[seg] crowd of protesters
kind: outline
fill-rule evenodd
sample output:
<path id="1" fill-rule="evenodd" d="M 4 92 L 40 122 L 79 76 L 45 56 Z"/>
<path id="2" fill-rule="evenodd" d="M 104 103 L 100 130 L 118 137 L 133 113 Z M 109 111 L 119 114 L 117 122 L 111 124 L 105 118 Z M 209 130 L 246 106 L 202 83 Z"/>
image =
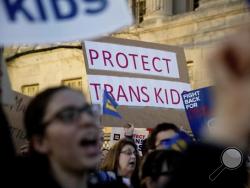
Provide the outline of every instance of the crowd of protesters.
<path id="1" fill-rule="evenodd" d="M 166 148 L 166 143 L 172 138 L 183 134 L 176 124 L 164 123 L 157 125 L 144 143 L 143 152 L 145 156 L 139 157 L 136 145 L 130 138 L 124 138 L 113 146 L 103 159 L 101 159 L 101 136 L 98 118 L 83 94 L 67 87 L 59 87 L 47 89 L 36 96 L 29 105 L 25 114 L 24 122 L 29 143 L 29 154 L 22 156 L 16 156 L 7 123 L 2 109 L 1 114 L 0 137 L 1 153 L 1 187 L 31 187 L 84 188 L 95 187 L 164 188 L 178 188 L 189 187 L 196 188 L 207 187 L 246 188 L 248 184 L 248 177 L 246 161 L 249 147 L 250 127 L 250 27 L 248 26 L 226 40 L 213 56 L 212 74 L 214 75 L 216 103 L 215 110 L 216 121 L 213 130 L 205 130 L 202 140 L 182 144 L 177 142 Z M 237 148 L 242 154 L 241 164 L 236 169 L 225 169 L 213 182 L 209 177 L 221 164 L 221 154 L 229 147 Z"/>

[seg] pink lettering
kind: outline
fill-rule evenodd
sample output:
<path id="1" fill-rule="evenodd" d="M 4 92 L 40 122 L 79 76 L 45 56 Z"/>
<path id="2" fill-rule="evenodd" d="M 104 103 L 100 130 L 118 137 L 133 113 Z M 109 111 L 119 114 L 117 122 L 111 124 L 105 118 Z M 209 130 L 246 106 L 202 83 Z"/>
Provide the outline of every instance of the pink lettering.
<path id="1" fill-rule="evenodd" d="M 162 69 L 157 69 L 155 65 L 156 62 L 154 61 L 157 60 L 158 60 L 158 64 L 160 60 L 160 58 L 156 57 L 154 57 L 152 61 L 152 63 L 154 70 L 158 72 L 162 72 Z"/>
<path id="2" fill-rule="evenodd" d="M 116 59 L 117 63 L 120 68 L 127 68 L 128 66 L 128 60 L 125 54 L 121 52 L 120 52 L 116 54 Z M 122 61 L 126 63 L 123 65 L 121 63 L 119 59 L 121 59 L 118 57 L 124 57 L 122 58 L 126 61 Z"/>
<path id="3" fill-rule="evenodd" d="M 167 72 L 170 73 L 169 68 L 169 64 L 168 63 L 172 60 L 163 58 L 161 59 L 166 61 L 166 64 Z"/>
<path id="4" fill-rule="evenodd" d="M 125 99 L 128 103 L 128 100 L 124 90 L 123 91 L 122 85 L 119 85 L 118 90 L 117 101 L 119 101 L 121 97 L 125 98 Z"/>
<path id="5" fill-rule="evenodd" d="M 149 102 L 150 99 L 148 94 L 147 93 L 147 87 L 143 86 L 142 88 L 141 86 L 141 90 L 142 94 L 146 97 L 146 99 L 142 99 L 143 102 Z"/>
<path id="6" fill-rule="evenodd" d="M 97 51 L 93 49 L 89 49 L 89 55 L 91 63 L 92 66 L 94 64 L 93 60 L 98 58 L 99 56 Z M 92 52 L 96 53 L 95 54 L 95 57 L 94 54 Z"/>
<path id="7" fill-rule="evenodd" d="M 131 102 L 133 102 L 132 92 L 135 97 L 137 101 L 137 102 L 141 102 L 139 88 L 137 85 L 136 89 L 138 91 L 135 92 L 133 88 L 131 87 L 133 86 L 128 86 L 129 91 L 130 95 Z"/>
<path id="8" fill-rule="evenodd" d="M 99 100 L 99 96 L 98 92 L 100 89 L 100 84 L 96 83 L 90 83 L 90 86 L 94 86 L 96 97 L 97 100 Z"/>
<path id="9" fill-rule="evenodd" d="M 148 62 L 144 60 L 146 59 L 144 58 L 148 58 L 148 56 L 144 55 L 141 56 L 142 60 L 142 65 L 144 70 L 149 71 L 151 70 L 147 68 L 145 66 L 145 63 L 147 66 Z"/>
<path id="10" fill-rule="evenodd" d="M 156 88 L 154 88 L 155 97 L 157 104 L 159 99 L 163 105 L 164 103 L 164 102 L 160 96 L 160 93 L 162 89 L 161 87 L 157 92 Z"/>
<path id="11" fill-rule="evenodd" d="M 106 84 L 104 84 L 104 89 L 115 99 L 113 94 L 112 91 L 113 93 L 113 89 L 112 85 Z"/>
<path id="12" fill-rule="evenodd" d="M 165 94 L 166 100 L 166 104 L 168 104 L 168 96 L 167 89 L 165 89 Z"/>
<path id="13" fill-rule="evenodd" d="M 106 67 L 107 65 L 107 60 L 108 60 L 111 66 L 114 67 L 114 66 L 111 60 L 111 53 L 107 51 L 102 51 L 104 63 Z"/>
<path id="14" fill-rule="evenodd" d="M 137 54 L 129 54 L 127 55 L 132 56 L 133 61 L 135 70 L 137 69 L 135 57 L 139 57 L 138 56 Z"/>
<path id="15" fill-rule="evenodd" d="M 179 104 L 180 102 L 180 96 L 178 91 L 174 89 L 170 89 L 171 96 L 172 104 Z M 174 92 L 176 95 L 175 96 L 177 96 L 177 100 L 175 102 L 174 100 Z M 176 98 L 175 97 L 175 99 L 176 99 Z"/>

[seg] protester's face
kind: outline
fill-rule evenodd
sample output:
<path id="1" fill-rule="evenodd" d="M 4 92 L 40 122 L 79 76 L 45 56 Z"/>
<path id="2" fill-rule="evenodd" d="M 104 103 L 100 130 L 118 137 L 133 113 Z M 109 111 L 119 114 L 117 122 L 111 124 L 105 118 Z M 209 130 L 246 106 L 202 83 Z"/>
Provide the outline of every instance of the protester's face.
<path id="1" fill-rule="evenodd" d="M 177 134 L 174 130 L 165 130 L 167 131 L 162 131 L 157 134 L 155 143 L 156 149 L 163 149 L 163 146 L 160 144 L 162 140 L 169 139 L 173 137 Z"/>
<path id="2" fill-rule="evenodd" d="M 119 159 L 119 163 L 118 170 L 119 175 L 124 176 L 131 176 L 136 167 L 136 152 L 135 148 L 131 145 L 125 145 L 122 149 L 120 153 Z"/>
<path id="3" fill-rule="evenodd" d="M 49 105 L 48 105 L 44 119 L 44 122 L 49 121 L 50 123 L 48 124 L 42 141 L 44 153 L 48 155 L 50 162 L 59 165 L 64 168 L 72 170 L 80 171 L 88 169 L 93 168 L 97 165 L 100 156 L 99 145 L 99 130 L 96 122 L 94 117 L 91 113 L 90 108 L 86 108 L 87 103 L 86 100 L 80 92 L 69 90 L 62 90 L 55 94 L 50 101 Z M 86 109 L 78 113 L 73 109 L 82 109 Z M 58 116 L 54 116 L 60 112 Z M 85 108 L 81 108 L 85 106 Z"/>

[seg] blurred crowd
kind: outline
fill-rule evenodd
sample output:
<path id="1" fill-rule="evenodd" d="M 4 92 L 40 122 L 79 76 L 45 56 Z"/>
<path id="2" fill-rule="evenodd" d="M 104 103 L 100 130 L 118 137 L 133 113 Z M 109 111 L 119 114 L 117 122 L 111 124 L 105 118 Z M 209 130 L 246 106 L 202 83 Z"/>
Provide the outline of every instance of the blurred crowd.
<path id="1" fill-rule="evenodd" d="M 224 40 L 212 55 L 211 70 L 214 80 L 215 107 L 214 112 L 216 119 L 212 130 L 204 130 L 202 140 L 195 140 L 178 128 L 182 126 L 164 122 L 158 125 L 152 125 L 153 129 L 148 138 L 144 141 L 142 150 L 143 156 L 139 156 L 136 145 L 131 137 L 133 133 L 133 124 L 128 127 L 129 133 L 109 150 L 101 150 L 102 143 L 99 118 L 81 92 L 65 87 L 58 87 L 47 89 L 36 96 L 31 102 L 26 110 L 24 122 L 29 144 L 22 156 L 16 155 L 12 142 L 6 119 L 1 109 L 0 139 L 1 149 L 1 187 L 54 187 L 63 188 L 104 187 L 153 188 L 204 187 L 223 187 L 246 188 L 248 183 L 247 157 L 249 152 L 250 136 L 250 26 L 246 26 L 233 35 Z M 216 170 L 223 165 L 221 171 Z"/>

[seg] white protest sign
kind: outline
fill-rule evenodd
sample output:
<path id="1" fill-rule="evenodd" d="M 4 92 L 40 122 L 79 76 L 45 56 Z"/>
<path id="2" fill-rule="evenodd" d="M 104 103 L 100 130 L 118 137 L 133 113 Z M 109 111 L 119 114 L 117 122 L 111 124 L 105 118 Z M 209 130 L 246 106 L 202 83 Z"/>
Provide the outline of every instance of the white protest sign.
<path id="1" fill-rule="evenodd" d="M 125 134 L 124 128 L 118 127 L 112 127 L 112 130 L 110 138 L 110 146 L 112 146 L 121 139 L 124 138 L 124 134 Z"/>
<path id="2" fill-rule="evenodd" d="M 96 37 L 116 30 L 128 25 L 132 24 L 132 15 L 128 8 L 128 4 L 126 0 L 13 0 L 1 0 L 0 3 L 0 45 L 7 45 L 24 43 L 26 44 L 43 43 L 62 42 Z"/>
<path id="3" fill-rule="evenodd" d="M 137 149 L 140 155 L 142 156 L 142 145 L 144 140 L 148 137 L 149 133 L 150 132 L 143 128 L 135 128 L 134 131 L 133 135 L 133 139 L 136 145 L 137 145 Z M 118 127 L 113 127 L 112 130 L 110 140 L 110 145 L 112 146 L 121 139 L 125 137 L 124 135 L 125 133 L 124 128 Z"/>
<path id="4" fill-rule="evenodd" d="M 104 37 L 94 41 L 84 41 L 83 48 L 89 89 L 92 103 L 96 104 L 100 104 L 101 100 L 100 90 L 106 90 L 115 100 L 119 104 L 118 111 L 123 119 L 118 119 L 111 116 L 102 116 L 102 125 L 107 126 L 118 127 L 127 122 L 132 122 L 136 128 L 148 128 L 153 127 L 159 123 L 166 122 L 174 123 L 180 126 L 189 126 L 181 97 L 182 92 L 191 90 L 188 78 L 188 74 L 184 52 L 183 48 L 178 47 L 139 41 L 128 40 L 108 37 Z"/>
<path id="5" fill-rule="evenodd" d="M 145 48 L 113 44 L 105 43 L 101 43 L 89 41 L 85 41 L 85 46 L 87 54 L 88 62 L 89 69 L 93 69 L 102 70 L 122 72 L 134 73 L 159 76 L 168 77 L 179 78 L 179 74 L 177 62 L 176 53 L 167 51 Z"/>
<path id="6" fill-rule="evenodd" d="M 157 107 L 179 109 L 185 109 L 181 98 L 181 94 L 185 91 L 190 91 L 190 85 L 186 83 L 161 80 L 146 79 L 138 78 L 116 77 L 112 76 L 92 75 L 88 75 L 88 80 L 89 84 L 92 103 L 99 104 L 101 100 L 101 96 L 99 96 L 99 92 L 100 88 L 104 89 L 109 92 L 119 105 L 134 106 L 140 106 Z"/>

